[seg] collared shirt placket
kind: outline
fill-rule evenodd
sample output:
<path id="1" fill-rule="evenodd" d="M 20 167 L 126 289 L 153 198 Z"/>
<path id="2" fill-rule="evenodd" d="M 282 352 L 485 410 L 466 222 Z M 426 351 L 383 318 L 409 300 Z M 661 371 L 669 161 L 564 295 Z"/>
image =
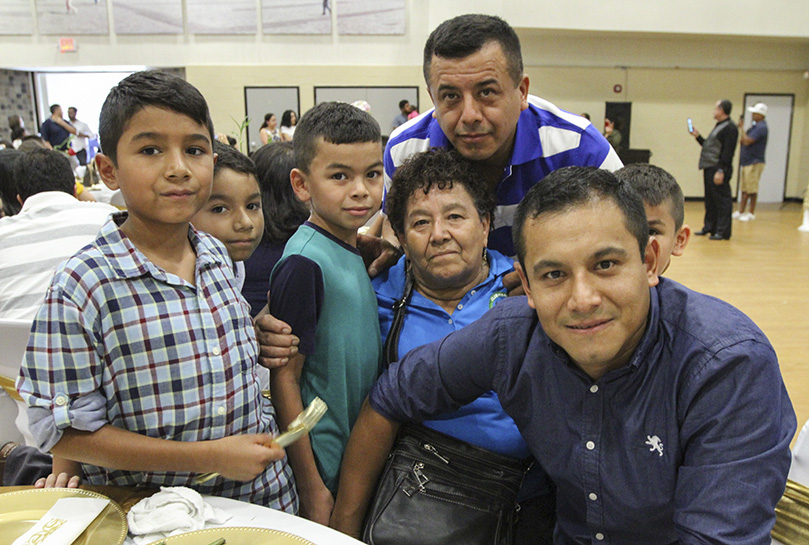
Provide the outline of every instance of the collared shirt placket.
<path id="1" fill-rule="evenodd" d="M 604 512 L 602 498 L 601 473 L 600 475 L 603 441 L 604 385 L 597 382 L 585 387 L 583 402 L 583 432 L 582 437 L 585 442 L 582 451 L 582 480 L 584 489 L 586 506 L 586 520 L 592 536 L 594 544 L 610 543 L 609 539 L 604 530 Z"/>

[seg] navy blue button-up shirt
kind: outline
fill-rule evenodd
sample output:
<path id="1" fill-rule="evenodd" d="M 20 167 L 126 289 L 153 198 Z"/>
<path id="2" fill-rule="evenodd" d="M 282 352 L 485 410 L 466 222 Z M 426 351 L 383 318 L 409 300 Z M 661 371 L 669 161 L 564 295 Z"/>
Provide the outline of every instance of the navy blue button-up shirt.
<path id="1" fill-rule="evenodd" d="M 381 377 L 370 394 L 371 407 L 394 421 L 420 420 L 455 408 L 490 390 L 496 391 L 504 408 L 515 420 L 531 450 L 557 486 L 558 518 L 555 543 L 596 544 L 769 544 L 775 505 L 783 492 L 790 461 L 789 445 L 796 428 L 796 419 L 782 379 L 774 349 L 752 321 L 730 305 L 688 289 L 665 278 L 652 291 L 646 332 L 628 364 L 594 381 L 571 362 L 565 353 L 547 337 L 524 298 L 512 298 L 499 304 L 478 321 L 436 343 L 413 350 Z"/>

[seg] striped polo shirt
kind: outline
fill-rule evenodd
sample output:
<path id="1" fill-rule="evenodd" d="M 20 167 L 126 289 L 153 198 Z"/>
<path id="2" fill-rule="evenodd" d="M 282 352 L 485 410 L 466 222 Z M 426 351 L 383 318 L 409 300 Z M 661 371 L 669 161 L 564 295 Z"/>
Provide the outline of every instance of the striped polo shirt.
<path id="1" fill-rule="evenodd" d="M 497 187 L 497 206 L 495 214 L 494 231 L 490 234 L 488 247 L 509 256 L 515 255 L 511 237 L 511 227 L 517 206 L 529 189 L 552 171 L 569 166 L 593 166 L 613 171 L 623 166 L 618 156 L 606 140 L 590 122 L 581 116 L 564 111 L 548 101 L 535 96 L 528 95 L 529 107 L 521 112 L 517 125 L 515 141 L 511 159 Z M 452 147 L 433 115 L 433 108 L 393 131 L 384 154 L 385 184 L 387 192 L 395 169 L 414 153 L 425 151 L 432 147 Z"/>

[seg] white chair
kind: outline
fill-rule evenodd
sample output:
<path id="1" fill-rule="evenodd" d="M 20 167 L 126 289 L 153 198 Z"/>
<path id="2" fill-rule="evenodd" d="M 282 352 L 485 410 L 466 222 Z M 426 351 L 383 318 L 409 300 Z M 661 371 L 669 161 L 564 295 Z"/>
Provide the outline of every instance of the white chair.
<path id="1" fill-rule="evenodd" d="M 27 345 L 31 328 L 31 322 L 24 320 L 6 320 L 0 319 L 0 386 L 4 392 L 3 399 L 0 399 L 0 422 L 2 422 L 2 433 L 0 439 L 4 439 L 2 445 L 7 441 L 21 441 L 30 446 L 36 446 L 29 430 L 26 408 L 16 389 L 15 384 Z"/>

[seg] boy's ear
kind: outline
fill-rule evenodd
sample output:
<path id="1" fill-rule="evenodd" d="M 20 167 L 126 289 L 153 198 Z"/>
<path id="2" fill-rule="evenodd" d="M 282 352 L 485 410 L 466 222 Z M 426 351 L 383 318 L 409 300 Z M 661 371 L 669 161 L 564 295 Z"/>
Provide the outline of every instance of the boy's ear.
<path id="1" fill-rule="evenodd" d="M 120 187 L 117 180 L 117 168 L 114 164 L 111 158 L 99 152 L 95 157 L 96 167 L 98 173 L 102 180 L 109 189 L 116 190 Z"/>
<path id="2" fill-rule="evenodd" d="M 311 199 L 311 194 L 309 190 L 309 184 L 305 173 L 301 170 L 295 167 L 290 173 L 290 183 L 295 194 L 301 202 L 306 203 Z"/>
<path id="3" fill-rule="evenodd" d="M 682 256 L 691 236 L 691 229 L 689 225 L 683 224 L 679 231 L 677 233 L 675 237 L 674 245 L 671 253 L 675 256 Z"/>
<path id="4" fill-rule="evenodd" d="M 647 273 L 648 282 L 650 287 L 656 286 L 659 282 L 659 276 L 657 271 L 657 267 L 661 257 L 660 255 L 661 249 L 659 241 L 655 237 L 650 237 L 646 249 L 644 256 L 644 263 Z"/>

